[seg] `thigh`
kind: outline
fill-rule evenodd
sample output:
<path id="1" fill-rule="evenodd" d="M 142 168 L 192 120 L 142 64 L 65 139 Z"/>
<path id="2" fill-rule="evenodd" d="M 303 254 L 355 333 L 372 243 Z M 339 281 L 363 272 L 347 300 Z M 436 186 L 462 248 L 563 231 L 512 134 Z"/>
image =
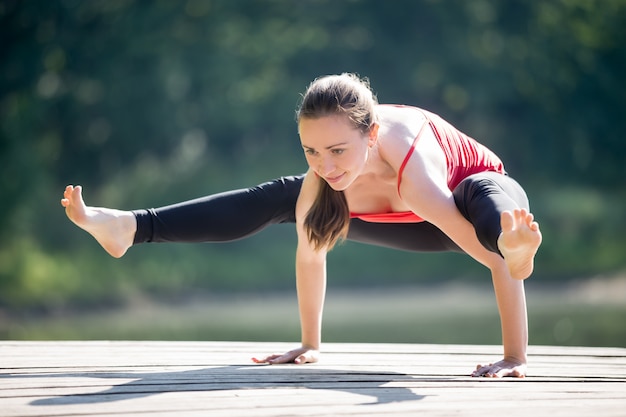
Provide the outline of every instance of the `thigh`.
<path id="1" fill-rule="evenodd" d="M 348 239 L 353 241 L 403 250 L 415 252 L 439 252 L 448 251 L 463 252 L 448 236 L 435 226 L 429 222 L 411 223 L 378 223 L 368 222 L 357 219 L 352 219 L 350 223 L 350 228 L 348 234 Z"/>

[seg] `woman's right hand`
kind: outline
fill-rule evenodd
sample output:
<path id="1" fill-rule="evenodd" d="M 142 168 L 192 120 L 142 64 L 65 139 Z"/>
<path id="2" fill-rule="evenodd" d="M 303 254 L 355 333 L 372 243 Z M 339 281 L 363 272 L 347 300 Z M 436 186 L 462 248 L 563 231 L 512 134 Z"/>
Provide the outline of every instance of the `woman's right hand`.
<path id="1" fill-rule="evenodd" d="M 283 354 L 276 354 L 270 355 L 262 359 L 252 357 L 252 359 L 255 363 L 278 364 L 293 363 L 298 364 L 313 363 L 318 362 L 320 354 L 319 350 L 312 349 L 308 347 L 302 346 L 302 347 L 295 349 Z"/>

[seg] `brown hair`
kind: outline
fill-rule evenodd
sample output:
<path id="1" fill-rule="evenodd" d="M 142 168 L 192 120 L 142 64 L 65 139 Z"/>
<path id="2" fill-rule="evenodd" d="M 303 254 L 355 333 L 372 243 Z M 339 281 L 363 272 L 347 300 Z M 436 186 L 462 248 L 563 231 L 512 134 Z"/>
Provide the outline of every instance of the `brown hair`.
<path id="1" fill-rule="evenodd" d="M 377 99 L 370 88 L 368 79 L 359 78 L 356 74 L 344 73 L 340 75 L 324 76 L 313 81 L 306 90 L 301 103 L 296 113 L 296 119 L 298 123 L 303 119 L 315 119 L 335 115 L 345 115 L 355 127 L 365 134 L 369 132 L 375 122 L 375 107 L 377 103 Z M 336 191 L 330 187 L 326 181 L 321 180 L 317 196 L 305 219 L 304 225 L 307 231 L 309 239 L 314 245 L 317 250 L 327 246 L 330 250 L 339 240 L 343 240 L 347 235 L 350 220 L 348 205 L 343 191 Z"/>

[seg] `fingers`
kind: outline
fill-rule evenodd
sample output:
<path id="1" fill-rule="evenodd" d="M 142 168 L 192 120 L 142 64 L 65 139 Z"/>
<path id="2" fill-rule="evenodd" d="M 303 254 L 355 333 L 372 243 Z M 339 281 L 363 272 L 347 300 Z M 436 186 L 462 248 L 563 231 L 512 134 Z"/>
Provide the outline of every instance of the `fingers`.
<path id="1" fill-rule="evenodd" d="M 490 364 L 486 366 L 479 364 L 475 367 L 477 368 L 472 372 L 471 376 L 473 377 L 477 377 L 486 376 L 486 374 L 493 365 L 494 364 Z"/>
<path id="2" fill-rule="evenodd" d="M 306 355 L 301 355 L 294 359 L 294 363 L 297 364 L 302 364 L 310 362 Z"/>
<path id="3" fill-rule="evenodd" d="M 313 362 L 306 354 L 295 356 L 292 354 L 288 353 L 283 355 L 272 355 L 260 360 L 254 357 L 253 360 L 256 363 L 279 364 L 293 363 L 298 364 L 302 364 L 306 363 Z"/>
<path id="4" fill-rule="evenodd" d="M 254 357 L 252 359 L 253 362 L 258 363 L 269 363 L 273 360 L 280 356 L 281 355 L 271 355 L 269 356 L 261 359 Z"/>
<path id="5" fill-rule="evenodd" d="M 508 364 L 504 361 L 495 364 L 483 365 L 479 364 L 470 376 L 475 377 L 481 377 L 494 378 L 513 377 L 524 378 L 526 375 L 526 365 L 516 365 Z"/>
<path id="6" fill-rule="evenodd" d="M 252 357 L 253 362 L 257 363 L 278 364 L 284 363 L 295 362 L 295 361 L 289 353 L 281 355 L 277 354 L 271 355 L 261 359 Z"/>
<path id="7" fill-rule="evenodd" d="M 271 355 L 261 359 L 253 357 L 252 361 L 259 364 L 263 363 L 270 364 L 280 364 L 291 363 L 298 364 L 313 363 L 318 361 L 318 356 L 317 351 L 304 351 L 301 349 L 296 349 L 298 350 L 291 351 L 284 354 L 277 354 Z"/>
<path id="8" fill-rule="evenodd" d="M 277 354 L 271 355 L 261 359 L 254 357 L 252 359 L 253 362 L 258 363 L 276 364 L 294 362 L 293 356 L 288 353 L 286 354 Z"/>
<path id="9" fill-rule="evenodd" d="M 494 365 L 492 364 L 486 365 L 482 365 L 480 364 L 476 366 L 476 370 L 470 375 L 473 377 L 497 377 L 497 373 L 494 369 Z"/>

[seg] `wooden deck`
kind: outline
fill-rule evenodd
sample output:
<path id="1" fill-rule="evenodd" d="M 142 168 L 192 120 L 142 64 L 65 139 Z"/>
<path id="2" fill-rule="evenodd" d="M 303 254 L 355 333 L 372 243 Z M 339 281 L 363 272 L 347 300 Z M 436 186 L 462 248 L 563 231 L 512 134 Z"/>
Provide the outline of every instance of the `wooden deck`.
<path id="1" fill-rule="evenodd" d="M 525 379 L 492 380 L 467 376 L 476 363 L 498 359 L 501 347 L 492 346 L 385 344 L 326 344 L 322 362 L 311 365 L 257 365 L 250 363 L 251 356 L 284 351 L 296 345 L 288 343 L 198 342 L 0 342 L 0 416 L 167 416 L 380 416 L 403 415 L 439 416 L 588 416 L 626 416 L 626 349 L 612 348 L 531 347 L 530 376 Z"/>

